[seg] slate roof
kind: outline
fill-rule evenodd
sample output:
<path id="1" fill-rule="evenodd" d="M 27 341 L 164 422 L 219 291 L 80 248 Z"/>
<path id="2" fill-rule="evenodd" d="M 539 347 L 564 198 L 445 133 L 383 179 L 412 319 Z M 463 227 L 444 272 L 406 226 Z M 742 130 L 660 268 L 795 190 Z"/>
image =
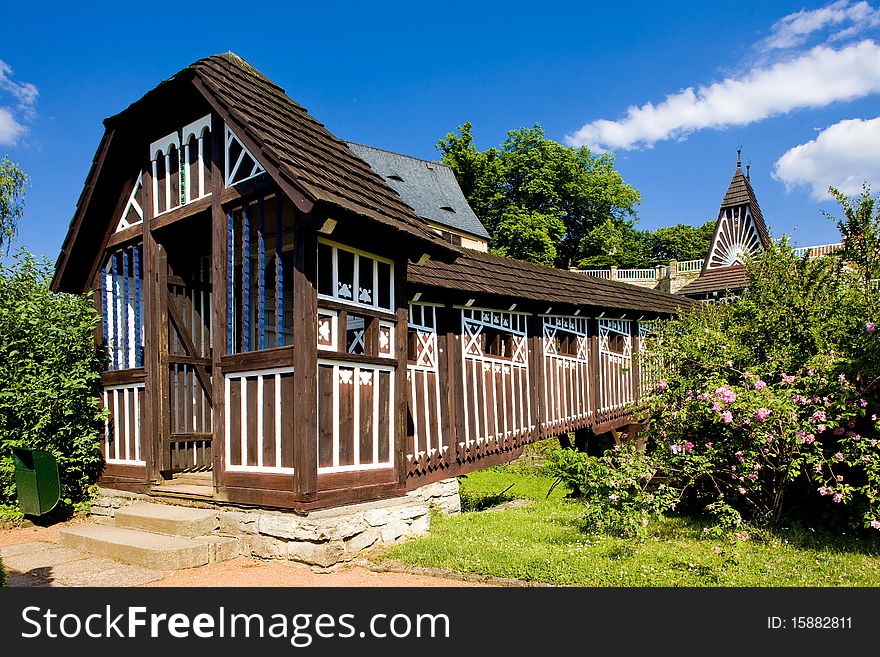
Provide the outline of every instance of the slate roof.
<path id="1" fill-rule="evenodd" d="M 381 176 L 419 216 L 430 221 L 488 241 L 490 236 L 469 205 L 450 166 L 352 142 L 347 142 L 350 149 L 369 164 L 373 170 Z"/>
<path id="2" fill-rule="evenodd" d="M 432 259 L 422 265 L 408 263 L 408 285 L 421 285 L 470 293 L 490 294 L 511 299 L 524 299 L 548 304 L 561 303 L 647 313 L 675 314 L 679 308 L 687 310 L 694 302 L 683 297 L 614 281 L 608 281 L 565 270 L 550 268 L 527 262 L 469 249 L 462 249 L 462 254 L 450 263 Z"/>
<path id="3" fill-rule="evenodd" d="M 678 290 L 677 294 L 691 296 L 703 296 L 712 291 L 724 292 L 725 290 L 738 291 L 748 287 L 749 281 L 745 265 L 733 265 L 725 267 L 708 270 L 697 278 Z"/>

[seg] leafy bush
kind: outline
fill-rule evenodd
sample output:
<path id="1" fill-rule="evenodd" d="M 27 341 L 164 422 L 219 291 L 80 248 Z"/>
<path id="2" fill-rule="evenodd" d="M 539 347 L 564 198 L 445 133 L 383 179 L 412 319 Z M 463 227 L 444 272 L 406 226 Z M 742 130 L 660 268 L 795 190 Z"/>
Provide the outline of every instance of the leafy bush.
<path id="1" fill-rule="evenodd" d="M 102 361 L 96 349 L 93 332 L 98 320 L 91 297 L 51 293 L 49 286 L 49 265 L 22 251 L 16 254 L 10 266 L 0 265 L 0 505 L 17 504 L 11 447 L 39 448 L 52 453 L 59 463 L 61 486 L 61 512 L 68 512 L 86 499 L 101 470 L 102 458 L 100 443 L 105 412 L 98 406 Z"/>
<path id="2" fill-rule="evenodd" d="M 1 559 L 0 562 L 0 588 L 6 587 L 8 582 L 8 578 L 7 574 Z"/>
<path id="3" fill-rule="evenodd" d="M 878 295 L 865 286 L 857 271 L 849 271 L 833 258 L 800 259 L 786 243 L 774 245 L 758 260 L 749 264 L 750 288 L 732 303 L 704 306 L 658 329 L 645 346 L 674 367 L 648 398 L 647 409 L 652 415 L 647 425 L 650 454 L 686 503 L 711 513 L 728 528 L 746 521 L 774 527 L 799 514 L 818 522 L 855 524 L 880 529 L 880 448 L 878 442 L 880 347 L 873 322 L 880 314 Z"/>
<path id="4" fill-rule="evenodd" d="M 572 490 L 572 495 L 585 501 L 584 527 L 588 532 L 611 534 L 621 536 L 644 536 L 650 523 L 675 505 L 675 491 L 657 478 L 657 469 L 652 459 L 632 444 L 619 444 L 599 458 L 568 448 L 561 448 L 551 453 L 547 468 L 550 473 Z"/>

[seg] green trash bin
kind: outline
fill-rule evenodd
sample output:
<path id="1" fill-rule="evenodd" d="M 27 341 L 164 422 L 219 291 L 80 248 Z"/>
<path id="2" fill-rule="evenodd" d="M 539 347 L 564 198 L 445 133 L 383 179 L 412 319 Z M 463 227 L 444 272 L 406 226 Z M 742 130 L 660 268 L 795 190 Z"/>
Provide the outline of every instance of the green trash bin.
<path id="1" fill-rule="evenodd" d="M 24 514 L 38 516 L 43 515 L 54 509 L 60 498 L 60 483 L 58 465 L 54 456 L 50 453 L 43 450 L 12 447 L 16 484 L 20 507 Z"/>

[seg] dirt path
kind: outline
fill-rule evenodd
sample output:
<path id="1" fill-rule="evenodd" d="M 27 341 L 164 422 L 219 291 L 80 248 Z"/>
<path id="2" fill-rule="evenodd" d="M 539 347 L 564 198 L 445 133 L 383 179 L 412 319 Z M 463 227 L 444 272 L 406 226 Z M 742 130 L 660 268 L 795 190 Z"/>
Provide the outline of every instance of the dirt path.
<path id="1" fill-rule="evenodd" d="M 348 566 L 330 573 L 317 573 L 308 568 L 281 561 L 264 561 L 247 557 L 238 557 L 232 560 L 179 571 L 164 571 L 161 579 L 144 585 L 163 587 L 205 587 L 222 586 L 245 587 L 458 587 L 489 586 L 485 583 L 404 572 L 378 572 L 362 566 Z M 88 519 L 75 519 L 46 527 L 31 526 L 27 527 L 0 528 L 0 547 L 36 542 L 57 543 L 60 528 L 77 523 L 88 522 Z M 83 585 L 103 585 L 92 582 Z"/>

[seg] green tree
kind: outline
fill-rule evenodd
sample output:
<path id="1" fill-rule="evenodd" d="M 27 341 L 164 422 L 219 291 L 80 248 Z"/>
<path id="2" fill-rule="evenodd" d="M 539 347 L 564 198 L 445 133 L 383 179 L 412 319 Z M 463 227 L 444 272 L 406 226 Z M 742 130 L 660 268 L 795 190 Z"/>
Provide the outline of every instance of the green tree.
<path id="1" fill-rule="evenodd" d="M 25 187 L 28 177 L 19 166 L 5 156 L 0 162 L 0 250 L 5 246 L 7 255 L 12 241 L 16 235 L 18 223 L 22 216 L 23 210 Z"/>
<path id="2" fill-rule="evenodd" d="M 582 240 L 580 252 L 584 255 L 577 263 L 580 268 L 617 266 L 622 267 L 648 267 L 654 264 L 650 251 L 649 233 L 634 229 L 630 223 L 607 219 L 587 233 Z"/>
<path id="3" fill-rule="evenodd" d="M 608 153 L 596 156 L 584 147 L 576 149 L 564 146 L 546 138 L 540 125 L 509 131 L 507 139 L 498 147 L 480 153 L 474 145 L 472 124 L 466 123 L 437 143 L 443 161 L 452 168 L 469 203 L 492 236 L 491 247 L 497 253 L 525 255 L 534 254 L 540 262 L 547 263 L 550 251 L 546 238 L 555 240 L 554 266 L 566 268 L 581 260 L 585 236 L 605 221 L 624 223 L 636 217 L 635 207 L 641 201 L 638 191 L 624 182 L 622 177 L 614 168 L 614 156 Z M 518 237 L 513 222 L 518 217 L 525 221 L 526 238 Z"/>
<path id="4" fill-rule="evenodd" d="M 840 203 L 844 218 L 838 218 L 823 210 L 824 215 L 836 223 L 843 240 L 842 259 L 854 266 L 864 285 L 865 289 L 869 289 L 872 281 L 880 279 L 880 207 L 875 210 L 877 200 L 871 196 L 868 184 L 864 182 L 860 196 L 851 199 L 834 187 L 829 187 L 829 193 Z"/>
<path id="5" fill-rule="evenodd" d="M 681 223 L 668 227 L 661 227 L 650 233 L 647 236 L 651 258 L 657 263 L 664 263 L 674 259 L 678 261 L 696 260 L 706 258 L 710 248 L 716 222 L 711 220 L 697 227 Z"/>

